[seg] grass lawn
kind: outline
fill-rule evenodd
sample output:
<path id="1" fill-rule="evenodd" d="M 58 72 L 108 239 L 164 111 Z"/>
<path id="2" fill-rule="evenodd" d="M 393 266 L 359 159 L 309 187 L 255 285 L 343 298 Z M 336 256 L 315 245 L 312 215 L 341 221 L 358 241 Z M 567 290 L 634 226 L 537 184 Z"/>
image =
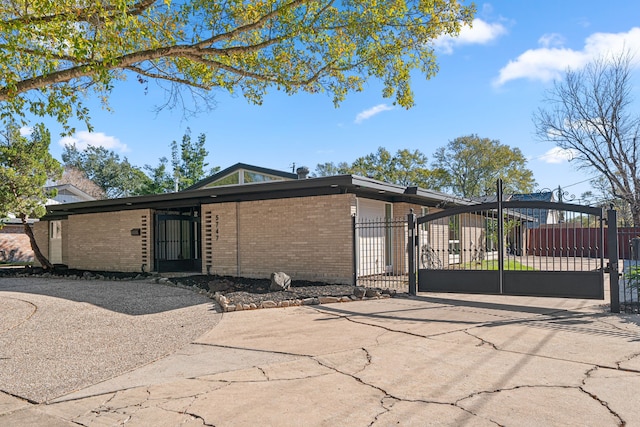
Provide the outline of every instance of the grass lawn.
<path id="1" fill-rule="evenodd" d="M 460 269 L 469 270 L 498 270 L 498 260 L 485 260 L 481 262 L 473 262 L 464 264 L 460 266 Z M 523 271 L 531 271 L 535 270 L 534 268 L 524 265 L 517 261 L 512 259 L 508 259 L 510 260 L 505 260 L 504 266 L 504 270 Z"/>

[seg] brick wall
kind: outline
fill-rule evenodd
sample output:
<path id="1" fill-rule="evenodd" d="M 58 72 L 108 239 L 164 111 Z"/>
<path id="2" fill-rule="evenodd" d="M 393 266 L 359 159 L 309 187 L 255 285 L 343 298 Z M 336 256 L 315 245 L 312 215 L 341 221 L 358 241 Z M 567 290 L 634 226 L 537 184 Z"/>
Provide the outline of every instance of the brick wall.
<path id="1" fill-rule="evenodd" d="M 68 230 L 69 232 L 68 220 L 61 220 L 62 238 L 62 264 L 68 265 L 69 261 L 68 257 L 69 241 L 69 235 Z"/>
<path id="2" fill-rule="evenodd" d="M 236 211 L 240 205 L 247 205 L 247 203 L 241 203 L 234 202 L 230 203 L 226 203 L 202 205 L 202 213 L 203 267 L 203 273 L 237 276 L 240 274 L 238 268 L 238 261 L 237 218 Z"/>
<path id="3" fill-rule="evenodd" d="M 24 228 L 22 224 L 15 225 L 13 224 L 7 224 L 2 228 L 0 230 L 0 262 L 33 262 L 34 256 L 28 236 L 24 232 Z"/>
<path id="4" fill-rule="evenodd" d="M 71 215 L 63 226 L 63 233 L 69 242 L 62 249 L 67 251 L 65 258 L 69 267 L 81 269 L 109 271 L 140 271 L 145 260 L 149 263 L 149 259 L 144 257 L 146 248 L 148 258 L 150 229 L 148 231 L 151 210 L 132 210 L 128 211 L 75 215 Z M 131 236 L 131 229 L 141 228 L 141 235 Z"/>
<path id="5" fill-rule="evenodd" d="M 237 275 L 247 277 L 269 277 L 272 272 L 283 271 L 295 279 L 324 281 L 340 283 L 351 283 L 353 271 L 352 225 L 351 214 L 356 201 L 355 194 L 337 195 L 203 205 L 203 253 L 212 252 L 210 273 Z M 207 234 L 211 234 L 211 246 L 207 247 Z M 206 259 L 202 271 L 206 272 Z"/>

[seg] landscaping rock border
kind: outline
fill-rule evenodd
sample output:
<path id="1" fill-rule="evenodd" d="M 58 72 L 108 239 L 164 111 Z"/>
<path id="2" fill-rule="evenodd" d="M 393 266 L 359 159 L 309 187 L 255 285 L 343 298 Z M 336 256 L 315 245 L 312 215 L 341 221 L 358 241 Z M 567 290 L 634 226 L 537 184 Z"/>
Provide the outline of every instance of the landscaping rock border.
<path id="1" fill-rule="evenodd" d="M 318 282 L 296 281 L 285 291 L 269 291 L 270 279 L 251 279 L 226 276 L 211 276 L 199 275 L 176 277 L 163 277 L 156 273 L 130 273 L 63 269 L 48 271 L 37 268 L 28 267 L 23 269 L 0 269 L 0 277 L 37 277 L 58 279 L 121 281 L 142 280 L 182 288 L 208 297 L 218 304 L 222 312 L 227 312 L 297 306 L 307 306 L 396 297 L 397 291 L 393 289 L 371 288 L 350 285 L 330 284 Z"/>
<path id="2" fill-rule="evenodd" d="M 353 293 L 349 295 L 337 296 L 322 296 L 281 300 L 277 302 L 269 299 L 265 299 L 259 303 L 252 302 L 248 303 L 239 302 L 234 304 L 228 297 L 218 291 L 214 295 L 215 300 L 221 307 L 223 312 L 228 312 L 250 310 L 265 308 L 279 308 L 283 307 L 315 305 L 348 302 L 361 300 L 382 299 L 389 298 L 396 295 L 395 290 L 354 287 Z"/>

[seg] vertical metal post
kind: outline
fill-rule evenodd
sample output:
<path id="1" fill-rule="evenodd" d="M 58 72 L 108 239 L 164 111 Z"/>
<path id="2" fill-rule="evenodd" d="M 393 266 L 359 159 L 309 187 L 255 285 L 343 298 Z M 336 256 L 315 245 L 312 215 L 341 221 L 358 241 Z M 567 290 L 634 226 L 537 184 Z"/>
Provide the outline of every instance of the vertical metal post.
<path id="1" fill-rule="evenodd" d="M 357 260 L 357 245 L 358 245 L 357 241 L 356 220 L 356 216 L 352 214 L 352 255 L 353 277 L 353 286 L 357 286 L 358 269 Z"/>
<path id="2" fill-rule="evenodd" d="M 620 313 L 619 277 L 619 254 L 617 230 L 617 212 L 613 209 L 609 209 L 607 212 L 607 241 L 609 264 L 610 294 L 610 298 L 611 312 L 616 313 Z"/>
<path id="3" fill-rule="evenodd" d="M 408 215 L 408 245 L 407 243 L 408 251 L 408 263 L 409 285 L 409 295 L 417 295 L 416 265 L 416 238 L 417 234 L 416 221 L 416 216 L 411 209 Z"/>
<path id="4" fill-rule="evenodd" d="M 503 288 L 504 264 L 505 240 L 504 239 L 504 221 L 505 219 L 503 213 L 503 184 L 502 179 L 497 179 L 497 208 L 498 230 L 498 269 L 499 291 L 500 295 L 504 292 Z"/>

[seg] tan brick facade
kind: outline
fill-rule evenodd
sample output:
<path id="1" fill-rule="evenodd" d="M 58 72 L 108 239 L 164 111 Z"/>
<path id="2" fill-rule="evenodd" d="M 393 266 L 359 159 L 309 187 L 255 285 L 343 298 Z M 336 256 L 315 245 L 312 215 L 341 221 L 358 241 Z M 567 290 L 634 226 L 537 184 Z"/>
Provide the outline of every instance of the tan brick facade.
<path id="1" fill-rule="evenodd" d="M 274 271 L 284 271 L 295 279 L 316 280 L 332 282 L 351 283 L 353 272 L 352 213 L 357 198 L 352 194 L 336 195 L 203 205 L 203 252 L 205 256 L 202 272 L 207 273 L 207 251 L 211 253 L 211 262 L 209 270 L 212 274 L 235 275 L 247 277 L 267 277 Z M 207 234 L 211 234 L 212 244 L 207 248 Z"/>
<path id="2" fill-rule="evenodd" d="M 283 271 L 298 280 L 313 280 L 337 283 L 352 283 L 354 274 L 353 231 L 352 215 L 356 214 L 357 198 L 355 194 L 343 194 L 203 204 L 200 211 L 202 273 L 258 278 L 268 278 L 272 272 Z M 75 214 L 62 221 L 62 261 L 71 268 L 112 271 L 142 271 L 154 271 L 154 210 L 144 209 L 103 213 Z M 402 234 L 393 239 L 394 266 L 404 269 L 406 255 L 405 230 L 400 228 L 397 232 Z M 403 202 L 394 204 L 394 216 L 405 218 L 411 207 L 420 216 L 421 206 Z M 39 226 L 38 239 L 44 254 L 48 253 L 48 227 L 46 222 Z M 140 229 L 140 235 L 132 236 L 131 229 Z"/>
<path id="3" fill-rule="evenodd" d="M 62 228 L 63 238 L 63 261 L 71 268 L 107 271 L 141 271 L 142 266 L 145 262 L 149 263 L 149 258 L 144 255 L 148 253 L 150 244 L 149 239 L 150 210 L 132 210 L 128 211 L 73 215 L 63 222 Z M 131 236 L 131 229 L 141 229 L 141 235 Z M 39 245 L 43 236 L 37 236 Z M 147 271 L 153 267 L 146 265 Z M 41 249 L 46 245 L 42 244 Z"/>
<path id="4" fill-rule="evenodd" d="M 203 273 L 237 276 L 239 275 L 238 252 L 238 240 L 237 211 L 242 203 L 232 202 L 234 203 L 226 203 L 202 205 L 203 219 Z"/>

